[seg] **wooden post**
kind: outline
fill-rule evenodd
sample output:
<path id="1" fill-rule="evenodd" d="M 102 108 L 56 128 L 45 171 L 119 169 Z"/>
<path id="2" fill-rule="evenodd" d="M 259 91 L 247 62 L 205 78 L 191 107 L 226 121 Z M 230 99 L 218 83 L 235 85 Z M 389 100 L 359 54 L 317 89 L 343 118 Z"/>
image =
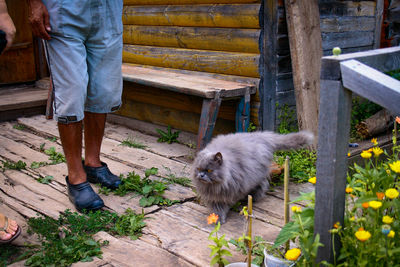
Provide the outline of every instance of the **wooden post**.
<path id="1" fill-rule="evenodd" d="M 263 130 L 274 130 L 275 128 L 276 102 L 277 72 L 278 74 L 277 59 L 277 0 L 263 0 L 264 7 L 263 18 L 264 23 L 263 27 L 264 31 L 261 55 L 263 58 L 260 74 L 262 78 L 260 87 L 261 107 L 260 122 Z"/>
<path id="2" fill-rule="evenodd" d="M 319 138 L 317 156 L 317 174 L 315 216 L 315 234 L 320 234 L 320 242 L 325 245 L 319 248 L 317 258 L 317 262 L 324 260 L 333 262 L 333 249 L 338 250 L 338 246 L 339 242 L 335 242 L 336 248 L 332 248 L 332 237 L 329 231 L 338 220 L 343 226 L 347 164 L 347 155 L 350 126 L 351 98 L 352 94 L 351 91 L 344 89 L 340 77 L 329 76 L 329 72 L 325 72 L 326 76 L 321 75 L 321 88 L 319 122 Z M 340 68 L 338 61 L 332 69 Z M 324 59 L 322 62 L 322 70 L 324 70 Z"/>
<path id="3" fill-rule="evenodd" d="M 300 1 L 292 0 L 285 0 L 286 16 L 288 28 L 289 40 L 291 55 L 293 76 L 295 89 L 297 115 L 298 119 L 299 128 L 310 130 L 317 136 L 319 92 L 320 88 L 319 78 L 321 64 L 322 50 L 322 40 L 321 35 L 319 9 L 317 0 Z M 317 139 L 314 143 L 317 144 Z"/>
<path id="4" fill-rule="evenodd" d="M 287 156 L 285 160 L 284 167 L 284 224 L 286 225 L 289 221 L 289 215 L 290 217 L 289 208 L 289 201 L 290 203 L 289 194 L 289 157 Z M 289 250 L 290 248 L 290 241 L 288 241 L 285 246 L 285 251 Z"/>
<path id="5" fill-rule="evenodd" d="M 205 147 L 207 143 L 211 140 L 212 134 L 218 114 L 221 102 L 219 91 L 214 99 L 203 99 L 202 109 L 200 117 L 199 127 L 197 139 L 197 149 L 198 151 Z"/>
<path id="6" fill-rule="evenodd" d="M 248 233 L 249 238 L 250 236 L 250 240 L 248 243 L 248 249 L 247 266 L 250 267 L 251 267 L 252 243 L 252 217 L 253 213 L 252 208 L 252 196 L 250 195 L 248 195 Z"/>

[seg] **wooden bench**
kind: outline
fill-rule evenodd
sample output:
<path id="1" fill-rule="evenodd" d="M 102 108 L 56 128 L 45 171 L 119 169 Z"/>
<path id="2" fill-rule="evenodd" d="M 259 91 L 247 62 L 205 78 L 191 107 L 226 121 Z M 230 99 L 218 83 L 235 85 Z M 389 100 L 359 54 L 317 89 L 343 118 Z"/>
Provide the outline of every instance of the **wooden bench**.
<path id="1" fill-rule="evenodd" d="M 201 149 L 209 142 L 211 138 L 221 102 L 223 100 L 235 98 L 239 99 L 236 111 L 236 131 L 241 132 L 246 131 L 249 124 L 250 114 L 250 95 L 256 93 L 256 87 L 252 85 L 217 79 L 210 77 L 173 72 L 165 68 L 148 68 L 126 63 L 122 64 L 123 80 L 147 86 L 155 87 L 180 93 L 199 97 L 203 98 L 197 140 L 197 149 Z"/>

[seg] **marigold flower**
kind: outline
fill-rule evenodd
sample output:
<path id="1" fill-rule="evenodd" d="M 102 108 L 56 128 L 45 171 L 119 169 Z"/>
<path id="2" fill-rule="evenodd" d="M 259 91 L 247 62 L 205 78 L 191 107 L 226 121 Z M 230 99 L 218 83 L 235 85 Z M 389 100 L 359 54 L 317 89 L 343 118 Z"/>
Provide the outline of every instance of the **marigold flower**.
<path id="1" fill-rule="evenodd" d="M 316 184 L 316 177 L 313 177 L 309 179 L 308 182 L 313 183 L 311 184 Z"/>
<path id="2" fill-rule="evenodd" d="M 371 144 L 372 142 L 375 146 L 378 145 L 377 138 L 372 138 L 371 140 Z"/>
<path id="3" fill-rule="evenodd" d="M 385 196 L 391 199 L 397 198 L 399 196 L 399 192 L 395 189 L 393 188 L 389 188 L 391 189 L 387 189 L 385 192 Z"/>
<path id="4" fill-rule="evenodd" d="M 392 229 L 387 236 L 387 237 L 392 238 L 394 238 L 395 234 L 395 233 Z"/>
<path id="5" fill-rule="evenodd" d="M 399 125 L 400 123 L 400 117 L 396 116 L 395 120 Z"/>
<path id="6" fill-rule="evenodd" d="M 365 159 L 367 159 L 371 158 L 372 154 L 368 151 L 364 151 L 361 153 L 361 157 Z"/>
<path id="7" fill-rule="evenodd" d="M 355 221 L 355 216 L 354 216 L 349 219 L 351 221 Z"/>
<path id="8" fill-rule="evenodd" d="M 376 210 L 377 209 L 381 207 L 382 206 L 382 202 L 378 201 L 369 201 L 369 206 L 374 209 Z"/>
<path id="9" fill-rule="evenodd" d="M 383 199 L 385 195 L 383 192 L 376 192 L 377 197 L 379 200 L 383 200 Z"/>
<path id="10" fill-rule="evenodd" d="M 210 214 L 207 218 L 207 223 L 210 224 L 217 223 L 218 219 L 218 215 L 214 213 Z"/>
<path id="11" fill-rule="evenodd" d="M 353 188 L 349 187 L 348 186 L 345 190 L 346 193 L 352 193 L 353 192 Z"/>
<path id="12" fill-rule="evenodd" d="M 361 227 L 357 230 L 359 231 L 363 231 L 366 230 L 362 227 Z"/>
<path id="13" fill-rule="evenodd" d="M 366 241 L 367 240 L 371 237 L 371 234 L 367 231 L 363 230 L 361 231 L 357 231 L 355 234 L 356 238 L 362 242 Z"/>
<path id="14" fill-rule="evenodd" d="M 373 151 L 375 157 L 379 157 L 383 152 L 383 150 L 382 149 L 378 147 L 374 147 L 372 151 Z"/>
<path id="15" fill-rule="evenodd" d="M 389 163 L 389 165 L 391 169 L 392 170 L 397 173 L 400 173 L 400 161 L 397 161 L 393 163 Z"/>
<path id="16" fill-rule="evenodd" d="M 292 208 L 292 212 L 299 213 L 301 213 L 302 209 L 301 211 L 301 207 L 297 206 L 292 206 L 291 210 Z"/>
<path id="17" fill-rule="evenodd" d="M 340 222 L 337 222 L 332 226 L 336 229 L 338 229 L 340 225 Z"/>
<path id="18" fill-rule="evenodd" d="M 369 207 L 369 203 L 368 202 L 364 202 L 363 204 L 362 202 L 362 207 L 366 209 Z"/>
<path id="19" fill-rule="evenodd" d="M 297 260 L 301 254 L 301 250 L 297 248 L 295 248 L 288 250 L 285 254 L 285 258 L 288 260 L 293 261 Z"/>
<path id="20" fill-rule="evenodd" d="M 382 222 L 386 224 L 391 224 L 394 220 L 395 219 L 387 215 L 385 215 L 384 217 L 383 215 Z"/>
<path id="21" fill-rule="evenodd" d="M 349 153 L 348 151 L 347 156 L 350 157 L 351 155 L 350 151 Z"/>

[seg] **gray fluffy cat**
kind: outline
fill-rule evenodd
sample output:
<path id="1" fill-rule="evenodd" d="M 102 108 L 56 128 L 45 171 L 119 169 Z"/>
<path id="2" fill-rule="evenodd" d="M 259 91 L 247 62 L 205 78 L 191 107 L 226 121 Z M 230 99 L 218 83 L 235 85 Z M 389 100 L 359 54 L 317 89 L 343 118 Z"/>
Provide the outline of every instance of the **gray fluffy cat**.
<path id="1" fill-rule="evenodd" d="M 268 131 L 263 132 L 239 133 L 217 136 L 203 149 L 197 155 L 193 164 L 192 175 L 192 179 L 200 197 L 207 205 L 211 206 L 214 213 L 218 214 L 220 221 L 225 224 L 227 214 L 231 206 L 238 202 L 249 194 L 256 200 L 264 196 L 269 187 L 269 169 L 273 156 L 273 152 L 277 150 L 285 150 L 299 148 L 303 146 L 312 144 L 313 140 L 312 133 L 305 131 L 283 135 Z"/>

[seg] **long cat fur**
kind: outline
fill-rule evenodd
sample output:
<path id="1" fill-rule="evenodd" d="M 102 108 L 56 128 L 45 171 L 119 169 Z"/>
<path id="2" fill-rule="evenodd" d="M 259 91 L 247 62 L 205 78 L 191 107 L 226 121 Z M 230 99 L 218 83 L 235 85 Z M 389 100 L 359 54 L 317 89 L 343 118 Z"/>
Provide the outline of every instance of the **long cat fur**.
<path id="1" fill-rule="evenodd" d="M 307 131 L 301 131 L 297 133 L 283 134 L 279 134 L 268 131 L 259 132 L 245 133 L 237 133 L 225 135 L 220 135 L 214 138 L 205 148 L 198 152 L 192 166 L 192 179 L 199 195 L 202 201 L 212 208 L 212 211 L 219 215 L 220 222 L 225 223 L 227 214 L 231 206 L 238 202 L 249 194 L 256 200 L 264 196 L 269 187 L 269 170 L 274 151 L 293 149 L 312 144 L 313 140 L 313 134 Z"/>

